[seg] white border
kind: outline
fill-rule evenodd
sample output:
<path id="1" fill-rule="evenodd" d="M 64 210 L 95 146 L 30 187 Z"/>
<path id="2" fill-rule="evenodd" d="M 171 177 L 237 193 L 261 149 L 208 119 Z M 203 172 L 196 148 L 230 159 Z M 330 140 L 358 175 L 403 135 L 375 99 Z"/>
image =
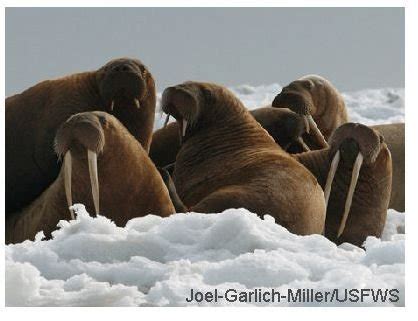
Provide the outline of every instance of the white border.
<path id="1" fill-rule="evenodd" d="M 417 174 L 417 152 L 412 150 L 417 147 L 411 137 L 418 137 L 416 121 L 418 110 L 418 82 L 415 75 L 418 75 L 417 64 L 418 55 L 416 42 L 418 26 L 417 3 L 413 0 L 406 1 L 394 0 L 324 0 L 320 1 L 306 0 L 283 0 L 243 1 L 231 0 L 227 2 L 218 0 L 187 1 L 159 0 L 151 1 L 129 0 L 109 1 L 63 0 L 59 1 L 49 0 L 38 1 L 24 0 L 17 1 L 3 0 L 0 17 L 1 25 L 5 27 L 5 14 L 4 7 L 100 7 L 104 6 L 113 7 L 142 7 L 245 7 L 380 7 L 406 7 L 406 97 L 407 141 L 406 183 L 407 189 L 407 243 L 406 308 L 300 308 L 204 308 L 187 308 L 183 309 L 175 308 L 143 308 L 137 309 L 115 308 L 77 308 L 73 309 L 63 308 L 7 308 L 1 311 L 3 321 L 22 317 L 29 321 L 50 318 L 63 319 L 86 318 L 112 320 L 126 318 L 138 318 L 145 319 L 159 317 L 168 320 L 181 315 L 182 319 L 204 320 L 217 318 L 258 320 L 268 318 L 300 317 L 309 320 L 319 318 L 331 318 L 335 320 L 352 320 L 357 317 L 362 320 L 370 320 L 378 317 L 383 320 L 405 317 L 404 312 L 412 312 L 416 309 L 417 303 L 414 285 L 417 284 L 416 248 L 418 244 L 417 234 L 417 202 L 415 194 Z M 4 96 L 5 73 L 4 69 L 5 63 L 4 32 L 1 32 L 1 56 L 3 85 L 1 89 L 2 98 Z M 0 185 L 1 191 L 0 206 L 4 209 L 4 147 L 0 156 L 2 181 Z M 4 259 L 1 259 L 1 294 L 0 299 L 4 305 Z M 0 113 L 0 145 L 4 146 L 4 113 Z M 4 213 L 0 219 L 2 228 L 4 234 Z M 2 246 L 0 254 L 4 257 L 4 250 Z M 404 315 L 398 317 L 399 312 Z"/>

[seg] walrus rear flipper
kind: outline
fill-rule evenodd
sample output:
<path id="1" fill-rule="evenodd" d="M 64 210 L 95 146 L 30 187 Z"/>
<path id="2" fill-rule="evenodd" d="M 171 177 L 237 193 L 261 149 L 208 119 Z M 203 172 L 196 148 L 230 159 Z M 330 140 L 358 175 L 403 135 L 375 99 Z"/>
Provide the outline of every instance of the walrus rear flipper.
<path id="1" fill-rule="evenodd" d="M 169 192 L 169 195 L 177 213 L 182 213 L 189 212 L 187 208 L 183 203 L 177 193 L 176 188 L 172 179 L 170 175 L 169 170 L 169 169 L 171 165 L 174 169 L 174 163 L 163 168 L 159 167 L 156 168 L 159 172 Z"/>

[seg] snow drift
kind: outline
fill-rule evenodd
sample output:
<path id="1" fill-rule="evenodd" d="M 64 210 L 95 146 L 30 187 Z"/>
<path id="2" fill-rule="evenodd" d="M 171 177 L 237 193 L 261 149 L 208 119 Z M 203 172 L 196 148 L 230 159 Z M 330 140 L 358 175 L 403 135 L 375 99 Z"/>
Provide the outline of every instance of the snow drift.
<path id="1" fill-rule="evenodd" d="M 273 288 L 281 292 L 291 289 L 315 289 L 319 290 L 365 288 L 398 289 L 401 293 L 398 305 L 404 305 L 404 235 L 396 234 L 404 229 L 403 215 L 390 210 L 388 224 L 382 241 L 370 236 L 366 241 L 364 250 L 349 244 L 336 245 L 320 235 L 300 236 L 294 235 L 275 223 L 273 218 L 267 215 L 262 219 L 244 209 L 231 209 L 219 214 L 177 214 L 165 219 L 152 215 L 133 219 L 122 229 L 104 217 L 91 218 L 82 205 L 76 205 L 77 220 L 61 222 L 51 241 L 41 241 L 41 233 L 35 242 L 28 241 L 6 247 L 6 304 L 10 306 L 17 305 L 74 305 L 78 306 L 185 305 L 191 288 L 201 291 L 236 289 Z M 361 304 L 330 302 L 324 305 L 389 305 L 393 303 L 375 303 L 370 299 Z M 220 301 L 218 305 L 232 305 L 228 302 Z M 277 305 L 288 305 L 284 302 Z"/>
<path id="2" fill-rule="evenodd" d="M 299 236 L 289 233 L 286 229 L 274 223 L 274 219 L 267 215 L 262 219 L 244 209 L 231 209 L 222 213 L 210 214 L 189 213 L 173 215 L 165 219 L 152 215 L 131 220 L 123 229 L 104 217 L 91 218 L 82 205 L 76 205 L 77 219 L 73 221 L 61 221 L 51 241 L 42 241 L 42 233 L 38 233 L 37 240 L 6 246 L 6 306 L 171 306 L 194 305 L 266 305 L 266 303 L 231 303 L 224 300 L 214 303 L 197 302 L 187 303 L 184 298 L 189 297 L 191 288 L 197 291 L 225 291 L 232 288 L 238 291 L 249 291 L 253 289 L 268 290 L 272 288 L 283 293 L 290 289 L 332 290 L 337 289 L 398 289 L 399 301 L 376 302 L 369 296 L 362 302 L 276 302 L 268 305 L 331 305 L 404 306 L 405 214 L 389 210 L 385 229 L 381 239 L 369 237 L 364 244 L 364 249 L 346 243 L 338 246 L 319 235 Z M 379 89 L 343 94 L 352 120 L 369 125 L 404 121 L 404 89 Z M 281 88 L 278 84 L 257 87 L 243 86 L 231 88 L 249 109 L 268 105 Z M 155 127 L 160 128 L 164 120 L 157 114 Z"/>

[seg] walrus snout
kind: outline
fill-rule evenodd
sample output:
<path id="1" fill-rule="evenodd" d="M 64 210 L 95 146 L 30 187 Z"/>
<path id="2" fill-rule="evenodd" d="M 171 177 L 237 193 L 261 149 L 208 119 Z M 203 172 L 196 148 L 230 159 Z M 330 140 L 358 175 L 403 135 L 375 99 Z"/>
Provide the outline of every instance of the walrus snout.
<path id="1" fill-rule="evenodd" d="M 330 138 L 331 155 L 335 154 L 337 150 L 344 152 L 345 157 L 350 157 L 350 153 L 356 155 L 359 151 L 363 155 L 365 164 L 370 164 L 375 161 L 381 149 L 381 145 L 383 142 L 383 137 L 378 132 L 367 126 L 357 123 L 346 123 L 336 129 Z"/>
<path id="2" fill-rule="evenodd" d="M 162 111 L 167 114 L 167 119 L 165 123 L 167 123 L 170 116 L 173 116 L 177 121 L 179 125 L 180 133 L 180 137 L 182 141 L 187 132 L 188 126 L 195 123 L 198 115 L 199 109 L 199 98 L 198 94 L 194 89 L 187 84 L 180 85 L 169 87 L 165 89 L 162 95 Z"/>
<path id="3" fill-rule="evenodd" d="M 98 112 L 93 113 L 89 112 L 81 113 L 72 116 L 58 128 L 54 144 L 55 151 L 60 158 L 68 151 L 72 149 L 75 150 L 86 149 L 96 153 L 97 154 L 103 150 L 105 142 L 105 135 L 102 126 L 106 125 L 107 122 L 105 114 L 106 113 Z"/>
<path id="4" fill-rule="evenodd" d="M 306 144 L 303 139 L 303 135 L 309 131 L 308 125 L 305 121 L 304 117 L 291 111 L 287 109 L 273 109 L 277 114 L 282 116 L 277 118 L 279 120 L 274 123 L 275 128 L 271 129 L 275 140 L 284 150 L 294 152 L 302 152 L 311 150 Z"/>
<path id="5" fill-rule="evenodd" d="M 98 79 L 101 96 L 107 105 L 109 110 L 112 111 L 117 106 L 126 106 L 132 105 L 140 109 L 140 102 L 146 94 L 147 88 L 142 63 L 134 59 L 122 58 L 120 59 L 112 60 L 99 70 L 99 79 Z"/>

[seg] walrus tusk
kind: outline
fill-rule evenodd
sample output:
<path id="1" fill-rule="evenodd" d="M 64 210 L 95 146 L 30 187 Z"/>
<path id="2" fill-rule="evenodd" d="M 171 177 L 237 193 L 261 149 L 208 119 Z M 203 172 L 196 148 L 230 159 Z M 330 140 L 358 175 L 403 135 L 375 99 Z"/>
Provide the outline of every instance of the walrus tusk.
<path id="1" fill-rule="evenodd" d="M 351 206 L 353 196 L 358 179 L 360 170 L 363 162 L 363 155 L 359 152 L 355 161 L 349 188 L 346 199 L 344 212 L 337 236 L 338 238 L 343 233 Z"/>
<path id="2" fill-rule="evenodd" d="M 327 208 L 328 203 L 331 190 L 332 183 L 334 179 L 338 166 L 340 159 L 340 152 L 341 151 L 337 150 L 336 154 L 335 154 L 331 163 L 331 164 L 327 178 L 326 183 L 324 190 L 324 194 L 326 207 Z"/>
<path id="3" fill-rule="evenodd" d="M 110 108 L 110 111 L 113 111 L 114 107 L 114 100 L 112 100 Z"/>
<path id="4" fill-rule="evenodd" d="M 170 115 L 171 114 L 167 114 L 166 118 L 164 122 L 163 128 L 165 128 L 167 125 L 169 121 Z"/>
<path id="5" fill-rule="evenodd" d="M 93 200 L 96 213 L 96 215 L 99 214 L 99 184 L 98 180 L 97 159 L 97 155 L 94 151 L 88 150 L 88 162 L 90 179 L 92 190 Z"/>
<path id="6" fill-rule="evenodd" d="M 73 221 L 75 219 L 73 211 L 71 208 L 72 204 L 72 190 L 71 186 L 72 180 L 72 156 L 70 151 L 68 150 L 65 155 L 64 158 L 64 185 L 67 203 L 70 212 L 71 218 Z"/>
<path id="7" fill-rule="evenodd" d="M 309 151 L 310 151 L 310 148 L 304 143 L 306 142 L 304 142 L 302 137 L 298 137 L 296 140 L 302 147 L 304 152 Z"/>
<path id="8" fill-rule="evenodd" d="M 139 109 L 140 108 L 140 104 L 138 99 L 134 99 L 135 106 Z"/>
<path id="9" fill-rule="evenodd" d="M 318 128 L 316 123 L 312 117 L 311 115 L 308 115 L 306 116 L 310 126 L 309 125 L 310 129 L 312 129 L 314 134 L 317 135 L 318 138 L 320 142 L 324 147 L 328 147 L 328 144 L 325 139 L 321 132 Z"/>
<path id="10" fill-rule="evenodd" d="M 303 121 L 304 119 L 306 133 L 310 134 L 308 133 L 310 133 L 310 128 L 309 121 L 307 116 L 303 116 Z"/>
<path id="11" fill-rule="evenodd" d="M 186 133 L 187 126 L 187 122 L 184 118 L 183 120 L 182 127 L 182 136 L 184 137 Z"/>

